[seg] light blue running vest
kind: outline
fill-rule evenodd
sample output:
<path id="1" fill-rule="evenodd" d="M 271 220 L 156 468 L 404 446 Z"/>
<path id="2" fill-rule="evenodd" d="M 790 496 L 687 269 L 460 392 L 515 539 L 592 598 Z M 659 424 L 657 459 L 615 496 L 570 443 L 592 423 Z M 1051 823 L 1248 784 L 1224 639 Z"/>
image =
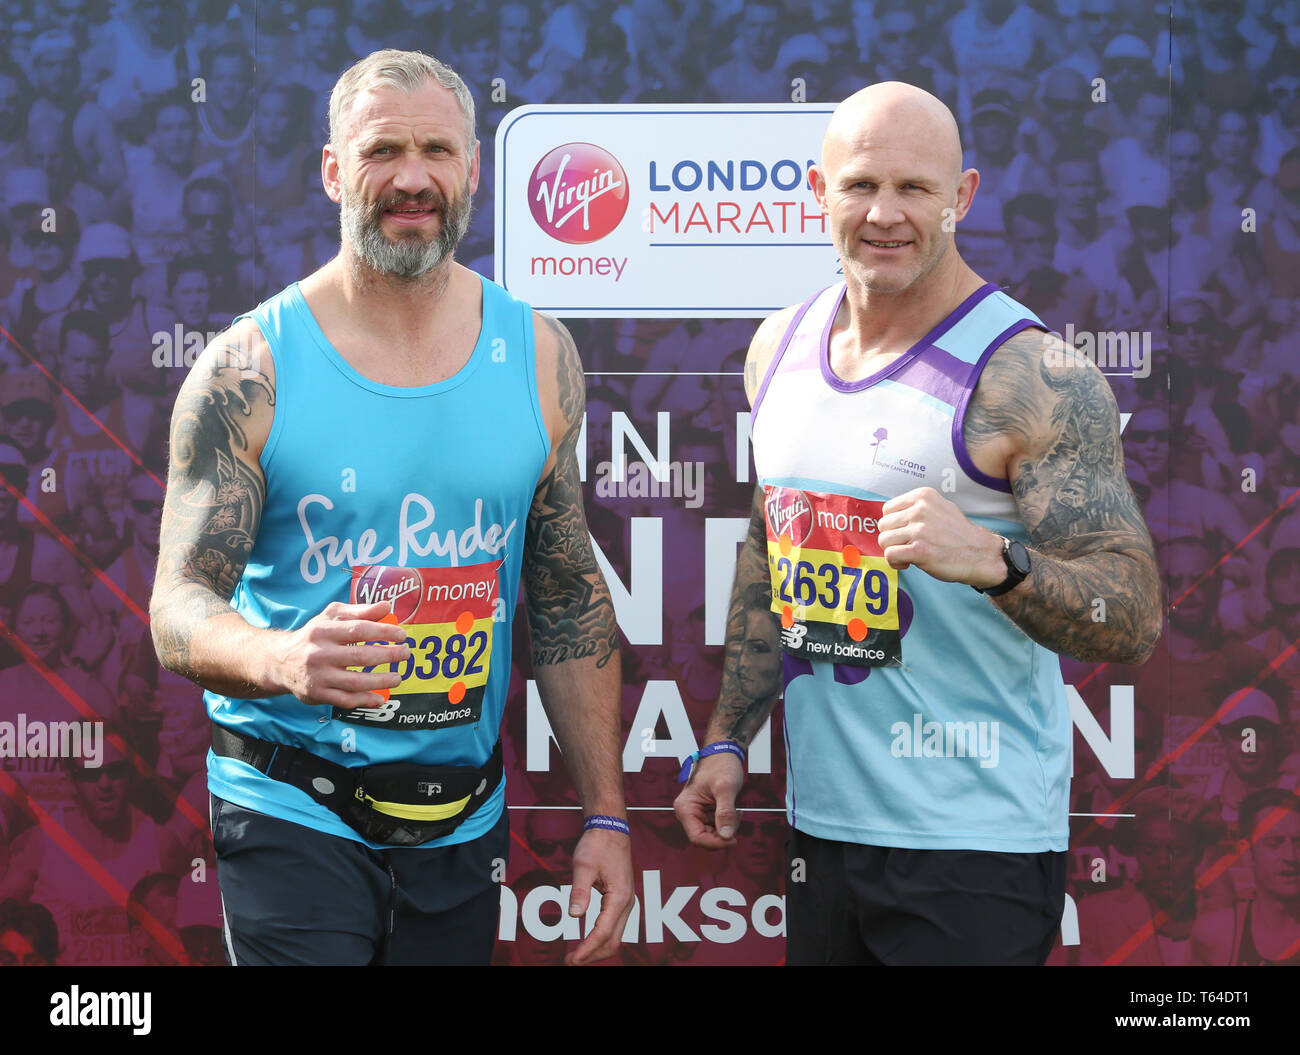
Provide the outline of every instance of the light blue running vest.
<path id="1" fill-rule="evenodd" d="M 436 384 L 410 388 L 381 385 L 362 376 L 329 344 L 295 283 L 249 313 L 269 343 L 277 376 L 274 421 L 261 458 L 268 493 L 258 535 L 231 604 L 251 625 L 292 631 L 336 601 L 349 602 L 353 565 L 437 568 L 500 561 L 498 610 L 479 722 L 438 729 L 393 729 L 333 720 L 330 709 L 305 705 L 290 695 L 250 701 L 204 693 L 211 720 L 259 739 L 294 745 L 349 767 L 401 761 L 441 765 L 484 765 L 497 741 L 511 673 L 511 625 L 516 605 L 528 511 L 550 448 L 536 389 L 532 311 L 498 286 L 482 280 L 482 330 L 468 362 L 453 376 Z M 215 795 L 244 807 L 363 843 L 367 841 L 299 789 L 270 779 L 244 763 L 208 753 L 209 788 Z M 451 835 L 424 845 L 432 847 L 470 840 L 488 831 L 500 816 L 505 799 L 504 779 L 489 800 Z"/>
<path id="2" fill-rule="evenodd" d="M 1067 850 L 1071 722 L 1057 655 L 1033 642 L 988 600 L 966 585 L 941 582 L 914 567 L 899 572 L 902 666 L 866 668 L 784 656 L 785 720 L 788 761 L 787 809 L 791 826 L 819 838 L 883 846 L 1028 852 Z M 1028 541 L 1007 481 L 987 476 L 972 464 L 961 430 L 969 400 L 989 355 L 1014 333 L 1042 322 L 989 283 L 974 293 L 911 349 L 871 377 L 847 384 L 830 369 L 828 340 L 845 288 L 841 283 L 814 296 L 793 320 L 756 397 L 751 431 L 759 483 L 882 501 L 926 485 L 953 501 L 974 522 L 1007 537 Z"/>

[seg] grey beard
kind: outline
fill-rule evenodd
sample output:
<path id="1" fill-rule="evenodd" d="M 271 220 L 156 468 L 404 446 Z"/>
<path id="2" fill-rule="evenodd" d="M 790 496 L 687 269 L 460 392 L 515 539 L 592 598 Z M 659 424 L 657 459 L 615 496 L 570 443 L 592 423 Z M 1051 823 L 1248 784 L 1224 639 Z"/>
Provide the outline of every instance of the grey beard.
<path id="1" fill-rule="evenodd" d="M 458 199 L 450 204 L 431 191 L 412 198 L 396 200 L 390 199 L 368 204 L 354 196 L 344 184 L 340 212 L 340 222 L 343 235 L 363 263 L 375 273 L 402 278 L 417 278 L 429 273 L 450 257 L 468 229 L 471 211 L 470 191 L 467 183 Z M 441 222 L 435 238 L 429 242 L 414 233 L 395 242 L 390 241 L 381 230 L 382 214 L 388 207 L 405 201 L 438 207 L 441 211 Z"/>

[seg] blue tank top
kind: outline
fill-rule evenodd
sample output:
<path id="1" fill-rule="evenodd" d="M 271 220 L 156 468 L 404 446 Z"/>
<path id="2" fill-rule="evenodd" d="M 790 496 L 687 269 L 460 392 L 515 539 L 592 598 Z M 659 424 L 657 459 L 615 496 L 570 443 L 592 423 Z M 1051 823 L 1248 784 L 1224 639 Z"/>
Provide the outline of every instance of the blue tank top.
<path id="1" fill-rule="evenodd" d="M 1057 656 L 1030 639 L 987 599 L 966 585 L 940 582 L 917 568 L 897 572 L 897 629 L 901 631 L 901 666 L 859 666 L 783 654 L 788 765 L 787 808 L 792 826 L 819 838 L 886 846 L 1036 852 L 1067 849 L 1071 725 Z M 964 446 L 963 425 L 969 400 L 992 351 L 1021 329 L 1043 326 L 1036 316 L 990 284 L 976 291 L 912 348 L 871 377 L 846 383 L 830 369 L 828 337 L 846 290 L 842 283 L 810 298 L 793 320 L 756 397 L 751 427 L 759 483 L 784 490 L 776 506 L 820 518 L 818 495 L 843 495 L 880 503 L 917 487 L 930 486 L 955 503 L 970 520 L 1007 537 L 1028 541 L 1008 482 L 982 474 Z"/>
<path id="2" fill-rule="evenodd" d="M 356 372 L 325 338 L 296 283 L 249 313 L 270 345 L 277 380 L 273 423 L 261 457 L 268 493 L 256 542 L 230 603 L 253 626 L 293 630 L 335 601 L 389 600 L 414 642 L 412 662 L 399 672 L 408 679 L 372 717 L 345 719 L 288 695 L 251 701 L 204 693 L 212 720 L 256 738 L 298 746 L 349 768 L 400 761 L 442 765 L 483 765 L 497 742 L 511 671 L 511 626 L 518 590 L 527 516 L 550 446 L 537 396 L 531 308 L 482 279 L 482 328 L 470 358 L 455 375 L 433 385 L 406 388 L 378 384 Z M 327 809 L 293 786 L 272 780 L 244 763 L 208 753 L 209 789 L 234 804 L 357 841 L 366 841 Z M 491 798 L 450 836 L 425 845 L 432 847 L 474 839 L 501 816 L 504 780 Z M 397 700 L 430 703 L 418 725 L 398 724 Z"/>

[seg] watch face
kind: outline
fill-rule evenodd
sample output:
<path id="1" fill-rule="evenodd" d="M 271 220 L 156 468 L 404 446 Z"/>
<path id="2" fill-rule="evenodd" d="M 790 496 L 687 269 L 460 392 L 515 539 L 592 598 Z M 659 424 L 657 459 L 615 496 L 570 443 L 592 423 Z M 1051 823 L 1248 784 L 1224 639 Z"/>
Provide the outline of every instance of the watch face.
<path id="1" fill-rule="evenodd" d="M 1016 573 L 1020 575 L 1022 579 L 1030 573 L 1030 561 L 1028 551 L 1022 543 L 1016 540 L 1011 540 L 1006 550 L 1005 555 L 1009 563 Z"/>

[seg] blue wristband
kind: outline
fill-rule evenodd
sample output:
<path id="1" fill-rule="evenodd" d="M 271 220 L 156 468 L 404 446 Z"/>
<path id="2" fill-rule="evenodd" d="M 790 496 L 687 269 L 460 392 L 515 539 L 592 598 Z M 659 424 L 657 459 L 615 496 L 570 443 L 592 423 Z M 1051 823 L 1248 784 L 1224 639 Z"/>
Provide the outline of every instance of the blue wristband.
<path id="1" fill-rule="evenodd" d="M 583 832 L 596 828 L 619 832 L 630 837 L 630 829 L 626 821 L 617 817 L 606 815 L 591 815 L 584 820 Z"/>
<path id="2" fill-rule="evenodd" d="M 710 744 L 691 754 L 684 761 L 678 779 L 678 783 L 684 783 L 689 777 L 696 762 L 705 757 L 721 753 L 730 753 L 739 757 L 743 764 L 747 759 L 747 754 L 744 748 L 733 740 L 722 740 Z"/>

